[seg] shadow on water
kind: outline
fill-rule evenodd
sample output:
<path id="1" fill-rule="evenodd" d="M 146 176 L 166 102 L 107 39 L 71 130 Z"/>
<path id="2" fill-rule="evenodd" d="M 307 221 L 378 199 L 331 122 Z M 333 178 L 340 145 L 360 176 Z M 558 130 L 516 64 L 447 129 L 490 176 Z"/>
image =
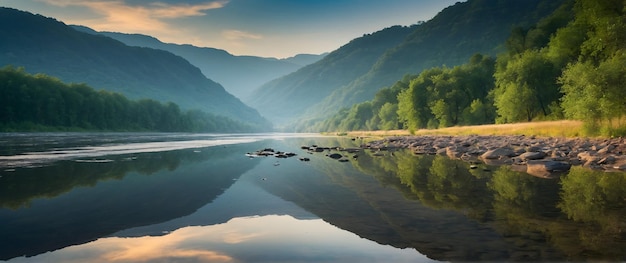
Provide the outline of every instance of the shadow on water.
<path id="1" fill-rule="evenodd" d="M 402 151 L 384 155 L 367 151 L 358 154 L 358 158 L 351 160 L 352 165 L 342 165 L 321 153 L 319 158 L 311 160 L 311 165 L 324 176 L 290 174 L 273 180 L 272 184 L 260 184 L 270 192 L 295 203 L 332 224 L 378 243 L 401 248 L 413 248 L 432 259 L 447 261 L 468 261 L 497 260 L 534 261 L 595 260 L 622 261 L 626 259 L 626 173 L 607 173 L 574 167 L 569 173 L 553 179 L 543 179 L 512 170 L 507 166 L 472 169 L 469 164 L 442 156 L 418 156 Z"/>
<path id="2" fill-rule="evenodd" d="M 0 259 L 4 260 L 23 255 L 31 256 L 76 244 L 84 243 L 127 228 L 157 223 L 190 214 L 213 200 L 231 186 L 240 175 L 253 168 L 258 162 L 249 160 L 241 154 L 251 146 L 244 144 L 203 148 L 107 157 L 110 162 L 92 162 L 60 161 L 48 166 L 33 168 L 17 169 L 0 177 L 0 227 Z"/>

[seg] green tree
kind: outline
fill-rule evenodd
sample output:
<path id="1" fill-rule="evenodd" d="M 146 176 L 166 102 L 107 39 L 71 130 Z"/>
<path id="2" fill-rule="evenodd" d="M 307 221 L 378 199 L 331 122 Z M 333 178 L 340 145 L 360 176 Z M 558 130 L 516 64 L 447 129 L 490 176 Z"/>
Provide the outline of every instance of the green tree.
<path id="1" fill-rule="evenodd" d="M 497 122 L 502 123 L 524 121 L 530 121 L 539 116 L 548 116 L 550 113 L 549 105 L 553 102 L 558 100 L 560 96 L 557 81 L 560 71 L 544 54 L 538 51 L 527 51 L 521 54 L 513 56 L 508 60 L 502 58 L 501 65 L 496 70 L 494 75 L 496 80 L 496 87 L 494 90 L 494 103 L 497 109 L 498 117 Z"/>
<path id="2" fill-rule="evenodd" d="M 604 121 L 610 123 L 614 120 L 619 121 L 626 113 L 626 77 L 626 70 L 623 65 L 626 65 L 626 53 L 620 52 L 609 59 L 600 63 L 597 67 L 590 62 L 578 62 L 567 67 L 560 80 L 564 94 L 562 101 L 563 110 L 568 118 L 584 120 L 588 128 L 595 131 Z"/>
<path id="3" fill-rule="evenodd" d="M 398 117 L 397 112 L 398 108 L 398 104 L 395 104 L 387 102 L 380 109 L 378 113 L 378 117 L 380 118 L 380 123 L 379 128 L 383 130 L 389 130 L 398 129 L 399 127 Z"/>

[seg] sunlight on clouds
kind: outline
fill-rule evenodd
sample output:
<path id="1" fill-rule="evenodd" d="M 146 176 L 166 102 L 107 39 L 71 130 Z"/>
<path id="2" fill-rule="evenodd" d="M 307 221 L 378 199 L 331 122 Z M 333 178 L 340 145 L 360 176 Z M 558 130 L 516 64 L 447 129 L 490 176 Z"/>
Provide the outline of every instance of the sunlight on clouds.
<path id="1" fill-rule="evenodd" d="M 260 35 L 242 31 L 236 30 L 226 30 L 222 32 L 222 36 L 226 39 L 230 40 L 235 41 L 246 39 L 260 39 L 264 38 Z"/>
<path id="2" fill-rule="evenodd" d="M 226 5 L 229 1 L 212 1 L 196 4 L 170 4 L 161 2 L 157 2 L 142 6 L 136 6 L 130 5 L 121 0 L 101 0 L 97 1 L 77 0 L 40 0 L 50 5 L 65 7 L 73 6 L 86 8 L 101 16 L 85 20 L 81 20 L 65 21 L 71 23 L 85 25 L 100 31 L 129 32 L 160 35 L 169 35 L 173 38 L 176 33 L 180 30 L 168 24 L 166 20 L 171 19 L 206 15 L 202 11 L 221 8 Z"/>
<path id="3" fill-rule="evenodd" d="M 429 261 L 426 257 L 411 249 L 399 249 L 388 246 L 383 246 L 331 225 L 321 219 L 303 220 L 289 216 L 271 215 L 234 218 L 225 223 L 207 226 L 191 226 L 180 228 L 162 236 L 122 237 L 107 237 L 88 243 L 69 247 L 28 258 L 22 258 L 16 262 L 60 262 L 69 263 L 88 262 L 93 263 L 120 262 L 246 262 L 256 259 L 263 259 L 267 262 L 280 261 L 287 259 L 301 259 L 308 262 L 329 262 L 339 260 L 353 262 L 417 262 Z"/>
<path id="4" fill-rule="evenodd" d="M 193 5 L 184 4 L 182 5 L 174 5 L 162 3 L 155 3 L 151 6 L 155 7 L 153 10 L 154 15 L 158 17 L 167 18 L 189 17 L 192 16 L 203 16 L 204 14 L 202 11 L 213 9 L 223 8 L 227 2 L 225 1 L 219 1 L 217 2 L 211 2 L 203 4 Z"/>

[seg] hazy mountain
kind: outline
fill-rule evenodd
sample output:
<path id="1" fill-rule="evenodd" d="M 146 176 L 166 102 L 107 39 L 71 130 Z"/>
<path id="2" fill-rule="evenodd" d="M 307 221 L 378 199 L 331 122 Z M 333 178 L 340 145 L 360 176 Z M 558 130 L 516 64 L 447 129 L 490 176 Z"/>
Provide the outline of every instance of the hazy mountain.
<path id="1" fill-rule="evenodd" d="M 391 85 L 406 74 L 416 74 L 425 69 L 437 66 L 455 66 L 463 63 L 476 53 L 494 55 L 504 50 L 503 44 L 514 26 L 530 26 L 556 9 L 563 1 L 533 0 L 470 0 L 466 2 L 459 2 L 443 10 L 432 19 L 424 23 L 407 28 L 393 27 L 355 40 L 319 61 L 285 77 L 270 82 L 255 91 L 254 98 L 247 102 L 273 121 L 282 124 L 305 118 L 315 118 L 336 112 L 339 108 L 370 99 L 379 89 Z M 388 45 L 381 45 L 379 35 L 389 30 L 398 30 L 393 39 L 384 39 Z M 332 82 L 319 78 L 321 68 L 328 74 L 334 74 Z M 336 53 L 345 54 L 346 49 L 359 51 L 356 56 L 346 55 L 337 57 Z"/>
<path id="2" fill-rule="evenodd" d="M 224 90 L 222 86 L 204 76 L 199 69 L 180 57 L 168 52 L 149 48 L 131 47 L 111 38 L 80 32 L 54 19 L 9 8 L 0 8 L 0 66 L 9 65 L 24 67 L 28 73 L 44 73 L 58 78 L 65 82 L 86 83 L 92 87 L 121 93 L 132 99 L 149 98 L 164 102 L 169 101 L 176 103 L 184 109 L 198 109 L 219 115 L 223 115 L 237 120 L 269 126 L 256 110 L 252 109 Z"/>
<path id="3" fill-rule="evenodd" d="M 254 91 L 247 103 L 258 110 L 265 116 L 277 123 L 285 123 L 302 114 L 311 106 L 321 101 L 335 90 L 364 74 L 370 69 L 372 64 L 387 50 L 397 45 L 412 31 L 414 27 L 393 26 L 374 33 L 365 35 L 352 41 L 329 54 L 321 60 L 313 64 L 304 67 L 295 72 L 280 78 L 270 81 Z"/>
<path id="4" fill-rule="evenodd" d="M 131 46 L 146 47 L 168 51 L 182 57 L 199 68 L 205 76 L 223 85 L 228 92 L 242 99 L 246 98 L 252 90 L 271 80 L 293 72 L 302 67 L 320 60 L 324 55 L 301 54 L 290 58 L 281 59 L 250 56 L 236 56 L 220 49 L 205 47 L 198 47 L 191 45 L 184 45 L 164 43 L 154 37 L 138 34 L 128 34 L 112 32 L 99 32 L 83 26 L 71 26 L 80 31 L 107 36 L 122 42 L 127 45 Z"/>

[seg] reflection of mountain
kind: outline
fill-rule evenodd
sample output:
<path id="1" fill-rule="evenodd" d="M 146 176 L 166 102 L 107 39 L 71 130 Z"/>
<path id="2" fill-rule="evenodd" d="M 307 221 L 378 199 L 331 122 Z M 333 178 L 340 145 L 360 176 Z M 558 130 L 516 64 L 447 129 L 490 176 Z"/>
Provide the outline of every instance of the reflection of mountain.
<path id="1" fill-rule="evenodd" d="M 232 186 L 210 203 L 199 209 L 190 215 L 174 219 L 163 223 L 124 230 L 114 234 L 114 236 L 123 237 L 156 236 L 165 234 L 187 226 L 202 226 L 215 225 L 225 223 L 234 218 L 275 215 L 288 215 L 297 219 L 317 219 L 318 217 L 290 202 L 281 199 L 266 192 L 255 185 L 254 181 L 262 180 L 258 173 L 263 173 L 265 166 L 268 170 L 275 167 L 267 162 L 273 162 L 273 160 L 264 160 L 265 165 L 261 164 L 255 167 L 255 169 L 243 174 Z"/>
<path id="2" fill-rule="evenodd" d="M 122 165 L 118 162 L 89 164 L 62 163 L 37 177 L 26 177 L 25 184 L 49 179 L 53 181 L 58 179 L 68 183 L 75 182 L 64 177 L 83 177 L 94 178 L 86 181 L 78 180 L 67 189 L 43 191 L 38 188 L 34 196 L 47 196 L 51 199 L 33 199 L 27 207 L 14 210 L 0 209 L 0 244 L 0 259 L 7 259 L 23 255 L 30 256 L 75 244 L 84 243 L 121 230 L 139 226 L 153 224 L 190 214 L 214 199 L 232 185 L 235 179 L 259 163 L 254 160 L 248 160 L 241 153 L 249 149 L 250 144 L 203 148 L 201 153 L 188 150 L 137 155 L 138 159 Z M 157 163 L 160 168 L 149 171 L 144 170 Z M 63 184 L 46 185 L 52 188 Z M 33 169 L 32 173 L 37 173 L 38 169 Z"/>
<path id="3" fill-rule="evenodd" d="M 318 168 L 325 171 L 328 177 L 301 175 L 292 175 L 282 178 L 281 183 L 263 185 L 267 190 L 308 210 L 330 223 L 360 236 L 383 244 L 401 248 L 415 247 L 420 253 L 437 260 L 492 260 L 508 258 L 507 251 L 511 250 L 512 245 L 502 241 L 501 236 L 494 230 L 466 217 L 463 213 L 429 208 L 415 201 L 406 199 L 394 188 L 384 187 L 374 178 L 362 175 L 349 164 L 337 165 L 335 161 L 327 159 L 325 163 L 321 160 L 310 161 L 314 164 L 320 164 Z"/>

